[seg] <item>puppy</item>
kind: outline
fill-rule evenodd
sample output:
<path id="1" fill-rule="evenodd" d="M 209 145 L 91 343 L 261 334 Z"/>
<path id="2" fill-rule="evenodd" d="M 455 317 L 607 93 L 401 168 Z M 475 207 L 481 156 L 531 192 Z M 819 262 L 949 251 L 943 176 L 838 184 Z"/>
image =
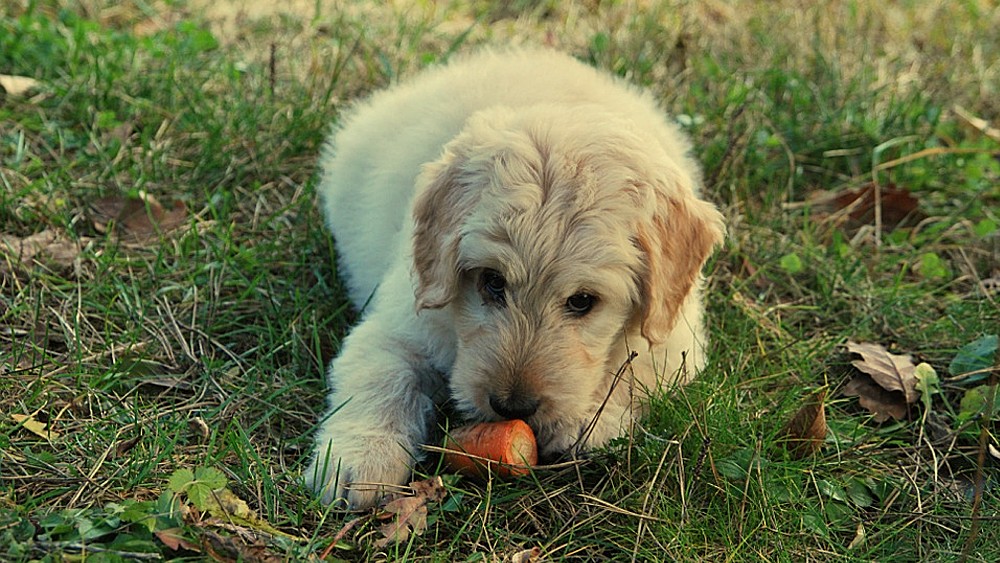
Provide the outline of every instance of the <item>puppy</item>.
<path id="1" fill-rule="evenodd" d="M 347 114 L 323 151 L 318 191 L 352 301 L 364 314 L 329 367 L 329 412 L 319 425 L 314 456 L 304 478 L 324 502 L 341 501 L 356 509 L 374 505 L 386 487 L 405 483 L 428 438 L 437 404 L 449 401 L 468 420 L 524 419 L 535 431 L 543 458 L 571 455 L 604 443 L 626 430 L 648 392 L 690 380 L 706 361 L 699 271 L 724 234 L 723 217 L 713 205 L 699 198 L 700 172 L 689 154 L 689 144 L 648 95 L 567 56 L 543 49 L 481 53 L 426 72 L 410 82 L 379 92 Z"/>

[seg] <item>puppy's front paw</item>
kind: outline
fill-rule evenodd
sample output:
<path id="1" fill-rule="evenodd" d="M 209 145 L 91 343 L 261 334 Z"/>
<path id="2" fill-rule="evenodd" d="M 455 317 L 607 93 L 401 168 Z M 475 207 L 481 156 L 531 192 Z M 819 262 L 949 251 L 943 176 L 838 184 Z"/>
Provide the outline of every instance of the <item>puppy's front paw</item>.
<path id="1" fill-rule="evenodd" d="M 318 440 L 313 460 L 304 475 L 305 484 L 315 492 L 325 504 L 339 503 L 351 509 L 364 509 L 373 506 L 391 488 L 408 482 L 415 459 L 412 454 L 414 449 L 403 436 L 387 437 L 383 435 L 352 435 L 337 434 L 335 429 L 324 428 Z"/>

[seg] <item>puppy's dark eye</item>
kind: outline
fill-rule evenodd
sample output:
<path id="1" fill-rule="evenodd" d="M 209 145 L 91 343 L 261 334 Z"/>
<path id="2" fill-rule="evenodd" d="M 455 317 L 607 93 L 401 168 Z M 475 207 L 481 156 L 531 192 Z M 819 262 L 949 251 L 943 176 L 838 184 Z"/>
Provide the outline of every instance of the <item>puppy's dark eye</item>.
<path id="1" fill-rule="evenodd" d="M 566 311 L 572 315 L 579 317 L 584 316 L 590 312 L 597 301 L 597 297 L 590 294 L 581 292 L 573 295 L 568 298 L 565 305 Z"/>
<path id="2" fill-rule="evenodd" d="M 506 281 L 504 277 L 497 271 L 490 269 L 484 269 L 480 278 L 480 286 L 482 295 L 498 306 L 504 306 L 506 301 L 505 293 Z"/>

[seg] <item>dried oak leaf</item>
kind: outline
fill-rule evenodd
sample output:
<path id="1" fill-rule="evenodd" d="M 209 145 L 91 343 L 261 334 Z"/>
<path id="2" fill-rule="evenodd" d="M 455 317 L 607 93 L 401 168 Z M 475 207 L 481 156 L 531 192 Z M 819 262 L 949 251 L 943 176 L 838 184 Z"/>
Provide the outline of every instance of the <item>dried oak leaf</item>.
<path id="1" fill-rule="evenodd" d="M 890 230 L 905 224 L 915 224 L 926 217 L 919 209 L 919 201 L 912 193 L 891 183 L 884 185 L 869 183 L 858 188 L 833 192 L 820 191 L 813 194 L 809 199 L 814 210 L 834 218 L 844 218 L 850 227 L 858 227 L 874 223 L 877 210 L 880 210 L 883 229 Z"/>
<path id="2" fill-rule="evenodd" d="M 826 389 L 822 389 L 806 398 L 803 404 L 785 426 L 780 434 L 779 443 L 795 458 L 802 459 L 819 451 L 823 444 L 828 430 L 825 413 L 825 407 Z"/>
<path id="3" fill-rule="evenodd" d="M 153 533 L 165 546 L 174 551 L 186 550 L 191 551 L 200 552 L 199 546 L 188 541 L 182 536 L 183 532 L 183 528 L 169 528 L 171 529 L 157 530 Z"/>
<path id="4" fill-rule="evenodd" d="M 48 229 L 24 238 L 13 235 L 0 234 L 0 274 L 8 270 L 28 270 L 37 265 L 67 269 L 72 266 L 82 250 L 80 242 L 70 240 L 54 231 Z"/>
<path id="5" fill-rule="evenodd" d="M 270 550 L 267 546 L 262 543 L 247 544 L 237 536 L 223 536 L 207 529 L 201 536 L 201 548 L 212 560 L 225 563 L 235 563 L 239 562 L 250 563 L 283 563 L 286 559 Z"/>
<path id="6" fill-rule="evenodd" d="M 409 483 L 414 495 L 390 498 L 379 515 L 380 519 L 392 519 L 380 528 L 383 537 L 375 543 L 377 547 L 384 547 L 390 544 L 405 541 L 411 533 L 421 535 L 427 526 L 428 502 L 442 500 L 446 494 L 442 479 L 438 475 L 430 479 Z"/>
<path id="7" fill-rule="evenodd" d="M 172 208 L 168 210 L 153 196 L 140 191 L 137 197 L 112 196 L 98 199 L 90 204 L 91 217 L 95 230 L 104 234 L 112 229 L 121 237 L 138 241 L 147 240 L 181 225 L 187 221 L 188 215 L 186 205 L 181 201 L 175 201 Z"/>
<path id="8" fill-rule="evenodd" d="M 898 420 L 904 419 L 908 411 L 908 407 L 901 392 L 888 391 L 876 384 L 871 377 L 864 374 L 858 374 L 842 388 L 842 393 L 846 396 L 857 396 L 862 407 L 872 413 L 874 419 L 878 422 L 884 422 L 891 418 Z"/>
<path id="9" fill-rule="evenodd" d="M 848 342 L 847 347 L 849 352 L 860 355 L 863 359 L 853 361 L 852 365 L 872 377 L 874 381 L 887 390 L 892 391 L 902 391 L 908 404 L 913 404 L 920 396 L 917 386 L 916 368 L 910 355 L 898 355 L 890 353 L 882 346 L 877 344 Z"/>
<path id="10" fill-rule="evenodd" d="M 856 375 L 843 389 L 843 394 L 849 396 L 857 396 L 862 406 L 871 412 L 877 421 L 883 422 L 891 418 L 900 420 L 906 417 L 909 406 L 917 401 L 920 396 L 917 386 L 916 367 L 913 363 L 911 356 L 891 354 L 882 346 L 877 344 L 848 342 L 847 349 L 852 353 L 860 355 L 862 359 L 851 362 L 862 374 Z"/>

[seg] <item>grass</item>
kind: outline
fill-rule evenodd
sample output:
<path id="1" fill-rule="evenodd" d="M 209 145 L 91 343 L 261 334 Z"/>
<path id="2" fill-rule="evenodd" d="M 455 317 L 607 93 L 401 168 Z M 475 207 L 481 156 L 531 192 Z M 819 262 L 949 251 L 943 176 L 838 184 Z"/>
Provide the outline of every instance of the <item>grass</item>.
<path id="1" fill-rule="evenodd" d="M 0 74 L 30 76 L 41 84 L 28 94 L 0 97 L 0 331 L 0 559 L 19 561 L 239 558 L 316 559 L 341 535 L 328 560 L 498 561 L 535 546 L 546 560 L 1000 560 L 1000 461 L 988 452 L 1000 429 L 997 411 L 974 412 L 969 383 L 950 367 L 961 348 L 1000 327 L 995 281 L 1000 269 L 1000 145 L 955 109 L 1000 124 L 1000 11 L 989 2 L 832 2 L 809 8 L 794 2 L 658 3 L 639 11 L 631 2 L 515 2 L 504 8 L 482 2 L 323 5 L 305 2 L 300 12 L 211 24 L 198 2 L 111 3 L 39 0 L 0 7 Z M 548 42 L 652 90 L 687 127 L 706 172 L 708 196 L 727 212 L 731 238 L 708 266 L 712 362 L 699 382 L 658 399 L 644 424 L 582 466 L 486 486 L 447 476 L 448 498 L 430 506 L 427 531 L 398 544 L 377 547 L 382 521 L 325 510 L 297 484 L 324 401 L 323 371 L 353 320 L 336 277 L 333 246 L 316 211 L 312 183 L 318 145 L 346 102 L 457 51 L 507 41 Z M 856 399 L 838 393 L 850 376 L 847 340 L 878 342 L 936 368 L 943 390 L 904 420 L 876 423 Z M 812 194 L 872 184 L 901 186 L 917 199 L 922 221 L 880 229 L 809 201 Z M 795 460 L 777 446 L 782 428 L 813 390 L 828 388 L 826 445 L 817 455 Z M 101 227 L 100 201 L 139 201 L 144 214 L 156 212 L 148 196 L 184 214 L 179 229 Z M 199 486 L 245 500 L 254 519 L 220 524 Z M 12 243 L 40 233 L 58 237 L 32 258 Z M 167 547 L 170 534 L 188 542 Z M 256 549 L 247 531 L 261 533 Z"/>

